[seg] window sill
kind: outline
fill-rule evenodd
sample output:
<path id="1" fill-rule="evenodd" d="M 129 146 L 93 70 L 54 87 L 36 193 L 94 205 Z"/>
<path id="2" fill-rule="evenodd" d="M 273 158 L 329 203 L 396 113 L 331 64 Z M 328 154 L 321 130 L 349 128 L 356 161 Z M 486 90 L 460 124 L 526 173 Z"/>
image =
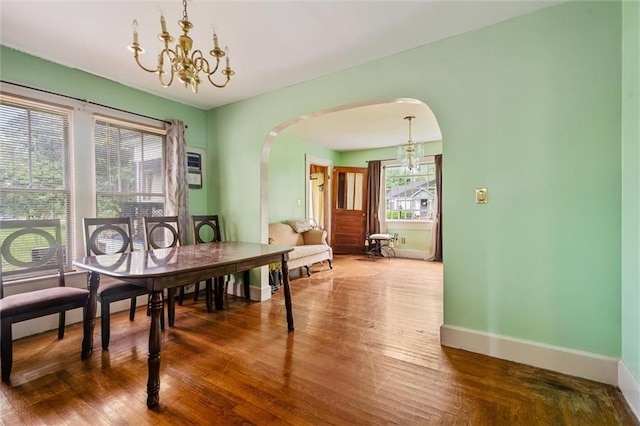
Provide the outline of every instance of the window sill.
<path id="1" fill-rule="evenodd" d="M 426 230 L 431 230 L 433 221 L 415 221 L 393 220 L 387 220 L 386 222 L 387 228 L 396 229 L 405 229 Z"/>

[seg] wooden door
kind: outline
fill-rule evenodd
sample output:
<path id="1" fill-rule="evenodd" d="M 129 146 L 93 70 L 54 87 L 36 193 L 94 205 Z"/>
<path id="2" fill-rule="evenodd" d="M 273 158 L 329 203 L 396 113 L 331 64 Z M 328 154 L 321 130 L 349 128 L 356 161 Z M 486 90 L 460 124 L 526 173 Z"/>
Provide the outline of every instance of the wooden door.
<path id="1" fill-rule="evenodd" d="M 364 252 L 366 210 L 367 182 L 367 168 L 335 167 L 333 174 L 332 230 L 332 247 L 335 254 L 358 254 Z"/>

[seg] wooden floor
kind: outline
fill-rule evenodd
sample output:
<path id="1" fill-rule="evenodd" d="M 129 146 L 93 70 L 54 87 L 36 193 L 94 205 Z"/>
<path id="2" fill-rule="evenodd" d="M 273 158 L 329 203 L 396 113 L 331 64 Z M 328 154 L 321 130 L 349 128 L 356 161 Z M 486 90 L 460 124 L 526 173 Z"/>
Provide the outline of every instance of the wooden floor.
<path id="1" fill-rule="evenodd" d="M 129 322 L 127 311 L 112 315 L 111 350 L 104 352 L 99 348 L 99 321 L 95 330 L 96 349 L 90 360 L 80 360 L 81 326 L 69 326 L 64 340 L 57 341 L 55 331 L 18 340 L 14 346 L 14 363 L 11 385 L 0 384 L 0 424 L 162 424 L 357 425 L 383 424 L 530 425 L 638 425 L 617 388 L 523 365 L 439 346 L 439 327 L 442 322 L 442 265 L 407 259 L 371 259 L 355 256 L 336 257 L 333 271 L 315 265 L 312 277 L 293 280 L 292 291 L 295 332 L 287 333 L 282 290 L 269 301 L 260 303 L 229 297 L 225 311 L 208 314 L 202 300 L 177 307 L 176 327 L 163 331 L 160 402 L 158 411 L 146 408 L 148 318 L 141 307 L 134 322 Z"/>

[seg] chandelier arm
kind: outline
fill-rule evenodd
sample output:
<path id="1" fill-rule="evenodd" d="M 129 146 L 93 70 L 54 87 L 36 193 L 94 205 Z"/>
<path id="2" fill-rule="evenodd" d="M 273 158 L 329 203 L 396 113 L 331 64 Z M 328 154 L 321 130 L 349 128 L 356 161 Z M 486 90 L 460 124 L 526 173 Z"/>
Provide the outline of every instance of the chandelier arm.
<path id="1" fill-rule="evenodd" d="M 158 72 L 158 67 L 155 68 L 157 69 L 151 69 L 144 66 L 140 61 L 138 52 L 140 51 L 136 50 L 135 51 L 134 58 L 139 67 L 145 71 L 150 73 L 154 73 Z"/>
<path id="2" fill-rule="evenodd" d="M 198 50 L 193 51 L 191 56 L 191 60 L 194 65 L 194 69 L 198 72 L 203 72 L 208 73 L 209 68 L 209 64 L 205 57 L 200 49 L 196 49 Z"/>
<path id="3" fill-rule="evenodd" d="M 177 56 L 175 51 L 166 47 L 158 55 L 158 66 L 157 71 L 160 83 L 164 87 L 168 87 L 172 84 L 174 77 L 175 73 L 173 63 L 173 59 Z M 163 67 L 164 63 L 163 57 L 165 54 L 170 63 L 169 66 L 170 73 L 170 77 L 168 83 L 165 83 L 163 79 L 163 75 L 166 74 Z"/>
<path id="4" fill-rule="evenodd" d="M 207 77 L 211 84 L 216 87 L 219 88 L 223 88 L 225 87 L 229 84 L 231 77 L 229 74 L 227 74 L 226 81 L 224 84 L 218 84 L 214 82 L 211 78 L 211 76 L 213 73 L 209 74 L 207 74 Z"/>

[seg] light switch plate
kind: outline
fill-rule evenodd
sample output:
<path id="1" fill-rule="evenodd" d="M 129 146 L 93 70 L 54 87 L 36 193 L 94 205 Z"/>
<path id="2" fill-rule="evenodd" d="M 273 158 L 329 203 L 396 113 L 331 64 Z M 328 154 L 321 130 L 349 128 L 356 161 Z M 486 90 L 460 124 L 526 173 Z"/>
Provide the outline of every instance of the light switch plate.
<path id="1" fill-rule="evenodd" d="M 486 188 L 477 188 L 476 191 L 476 203 L 479 204 L 486 204 L 488 200 L 488 193 Z"/>

